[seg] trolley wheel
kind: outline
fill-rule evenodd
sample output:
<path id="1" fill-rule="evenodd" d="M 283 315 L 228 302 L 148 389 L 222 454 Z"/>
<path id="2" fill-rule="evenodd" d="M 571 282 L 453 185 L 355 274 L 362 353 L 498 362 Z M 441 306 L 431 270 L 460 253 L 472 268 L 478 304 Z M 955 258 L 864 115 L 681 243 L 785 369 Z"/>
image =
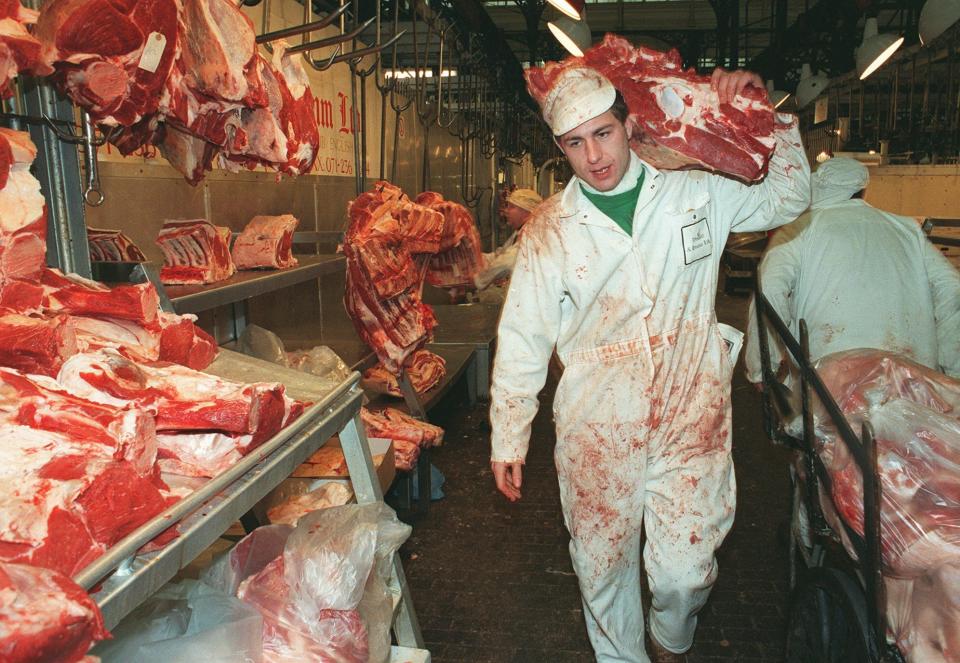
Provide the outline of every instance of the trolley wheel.
<path id="1" fill-rule="evenodd" d="M 787 631 L 786 663 L 864 663 L 878 661 L 879 657 L 867 616 L 865 596 L 861 586 L 849 576 L 834 568 L 811 568 L 803 577 L 793 593 Z"/>

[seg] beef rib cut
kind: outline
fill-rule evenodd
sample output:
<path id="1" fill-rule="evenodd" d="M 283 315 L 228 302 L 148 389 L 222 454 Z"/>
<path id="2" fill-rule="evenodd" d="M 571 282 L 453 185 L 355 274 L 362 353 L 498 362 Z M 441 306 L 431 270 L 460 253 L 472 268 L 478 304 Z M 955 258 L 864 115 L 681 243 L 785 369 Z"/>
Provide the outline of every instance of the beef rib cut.
<path id="1" fill-rule="evenodd" d="M 118 230 L 88 228 L 87 231 L 89 248 L 91 256 L 91 260 L 101 262 L 145 262 L 146 258 L 142 252 L 131 239 L 122 232 Z"/>
<path id="2" fill-rule="evenodd" d="M 456 287 L 471 287 L 478 272 L 483 269 L 484 262 L 481 239 L 474 218 L 464 206 L 444 199 L 441 195 L 435 192 L 423 192 L 417 198 L 417 202 L 443 215 L 444 221 L 439 251 L 431 258 L 426 275 L 426 282 L 437 287 L 447 288 Z"/>
<path id="3" fill-rule="evenodd" d="M 233 248 L 233 259 L 238 269 L 249 269 L 266 268 L 281 269 L 297 265 L 299 261 L 292 255 L 293 235 L 299 221 L 292 215 L 286 214 L 278 216 L 254 216 L 236 239 Z"/>
<path id="4" fill-rule="evenodd" d="M 404 369 L 413 389 L 420 394 L 425 393 L 440 383 L 446 374 L 445 361 L 442 357 L 424 349 L 420 349 L 409 356 L 404 365 Z M 377 392 L 397 397 L 403 396 L 398 383 L 398 377 L 385 369 L 380 363 L 363 373 L 364 387 Z"/>
<path id="5" fill-rule="evenodd" d="M 216 226 L 203 219 L 194 220 L 166 220 L 156 240 L 164 255 L 164 263 L 160 273 L 161 282 L 166 285 L 205 284 L 225 280 L 236 272 L 230 251 L 230 241 L 231 233 L 229 228 Z"/>
<path id="6" fill-rule="evenodd" d="M 531 67 L 525 71 L 528 91 L 541 105 L 562 70 L 574 67 L 590 67 L 602 73 L 622 94 L 641 135 L 631 142 L 633 150 L 643 159 L 655 167 L 665 169 L 699 168 L 721 172 L 747 182 L 763 179 L 775 145 L 774 134 L 775 113 L 764 89 L 748 87 L 731 103 L 720 104 L 718 94 L 710 88 L 710 77 L 698 75 L 693 69 L 683 70 L 680 54 L 675 49 L 665 53 L 641 46 L 635 47 L 622 37 L 608 33 L 602 42 L 587 50 L 582 57 L 571 57 L 559 62 L 549 62 L 543 67 Z"/>

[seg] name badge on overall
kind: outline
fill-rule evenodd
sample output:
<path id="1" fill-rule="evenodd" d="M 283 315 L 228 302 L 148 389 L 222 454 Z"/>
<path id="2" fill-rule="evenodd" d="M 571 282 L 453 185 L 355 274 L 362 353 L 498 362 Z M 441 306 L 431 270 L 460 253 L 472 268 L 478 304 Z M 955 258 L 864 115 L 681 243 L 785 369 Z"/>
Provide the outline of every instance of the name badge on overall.
<path id="1" fill-rule="evenodd" d="M 684 264 L 689 265 L 711 255 L 712 251 L 712 241 L 707 220 L 705 217 L 693 221 L 693 222 L 681 227 L 681 231 L 684 254 Z"/>

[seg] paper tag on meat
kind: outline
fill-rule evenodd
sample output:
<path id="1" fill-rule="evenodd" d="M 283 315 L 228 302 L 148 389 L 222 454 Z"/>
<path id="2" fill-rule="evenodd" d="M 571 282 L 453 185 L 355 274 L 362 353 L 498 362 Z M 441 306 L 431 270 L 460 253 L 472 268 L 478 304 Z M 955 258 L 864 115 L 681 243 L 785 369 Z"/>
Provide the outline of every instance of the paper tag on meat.
<path id="1" fill-rule="evenodd" d="M 166 36 L 159 32 L 154 31 L 149 34 L 138 64 L 139 68 L 152 73 L 156 72 L 164 53 L 167 41 Z"/>
<path id="2" fill-rule="evenodd" d="M 731 365 L 735 366 L 743 344 L 744 334 L 737 329 L 729 325 L 722 323 L 718 323 L 718 330 L 724 342 L 724 346 L 730 358 Z"/>

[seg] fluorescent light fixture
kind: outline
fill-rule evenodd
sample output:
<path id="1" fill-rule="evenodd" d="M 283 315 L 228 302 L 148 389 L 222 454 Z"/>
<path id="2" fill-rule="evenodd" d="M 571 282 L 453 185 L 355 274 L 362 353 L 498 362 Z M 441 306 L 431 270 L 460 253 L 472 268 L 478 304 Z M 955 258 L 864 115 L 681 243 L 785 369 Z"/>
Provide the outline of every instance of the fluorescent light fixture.
<path id="1" fill-rule="evenodd" d="M 579 20 L 583 18 L 583 12 L 585 4 L 585 0 L 548 0 L 548 2 L 566 16 L 574 20 Z"/>
<path id="2" fill-rule="evenodd" d="M 960 0 L 927 0 L 920 13 L 918 26 L 920 40 L 923 46 L 927 46 L 960 19 Z"/>
<path id="3" fill-rule="evenodd" d="M 797 108 L 802 108 L 810 103 L 823 93 L 829 85 L 829 78 L 822 74 L 813 75 L 809 64 L 803 63 L 801 71 L 801 79 L 797 87 L 796 94 Z"/>
<path id="4" fill-rule="evenodd" d="M 548 28 L 558 41 L 572 54 L 578 57 L 583 56 L 583 52 L 592 45 L 592 37 L 590 28 L 585 19 L 579 20 L 574 20 L 566 16 L 562 16 L 548 23 Z"/>
<path id="5" fill-rule="evenodd" d="M 774 90 L 774 80 L 767 80 L 768 99 L 775 109 L 779 107 L 791 97 L 790 93 L 782 90 Z"/>
<path id="6" fill-rule="evenodd" d="M 864 30 L 864 37 L 860 47 L 856 51 L 856 60 L 857 70 L 860 80 L 864 80 L 883 65 L 904 42 L 904 37 L 890 34 L 878 34 L 878 25 L 876 17 L 866 18 Z"/>

